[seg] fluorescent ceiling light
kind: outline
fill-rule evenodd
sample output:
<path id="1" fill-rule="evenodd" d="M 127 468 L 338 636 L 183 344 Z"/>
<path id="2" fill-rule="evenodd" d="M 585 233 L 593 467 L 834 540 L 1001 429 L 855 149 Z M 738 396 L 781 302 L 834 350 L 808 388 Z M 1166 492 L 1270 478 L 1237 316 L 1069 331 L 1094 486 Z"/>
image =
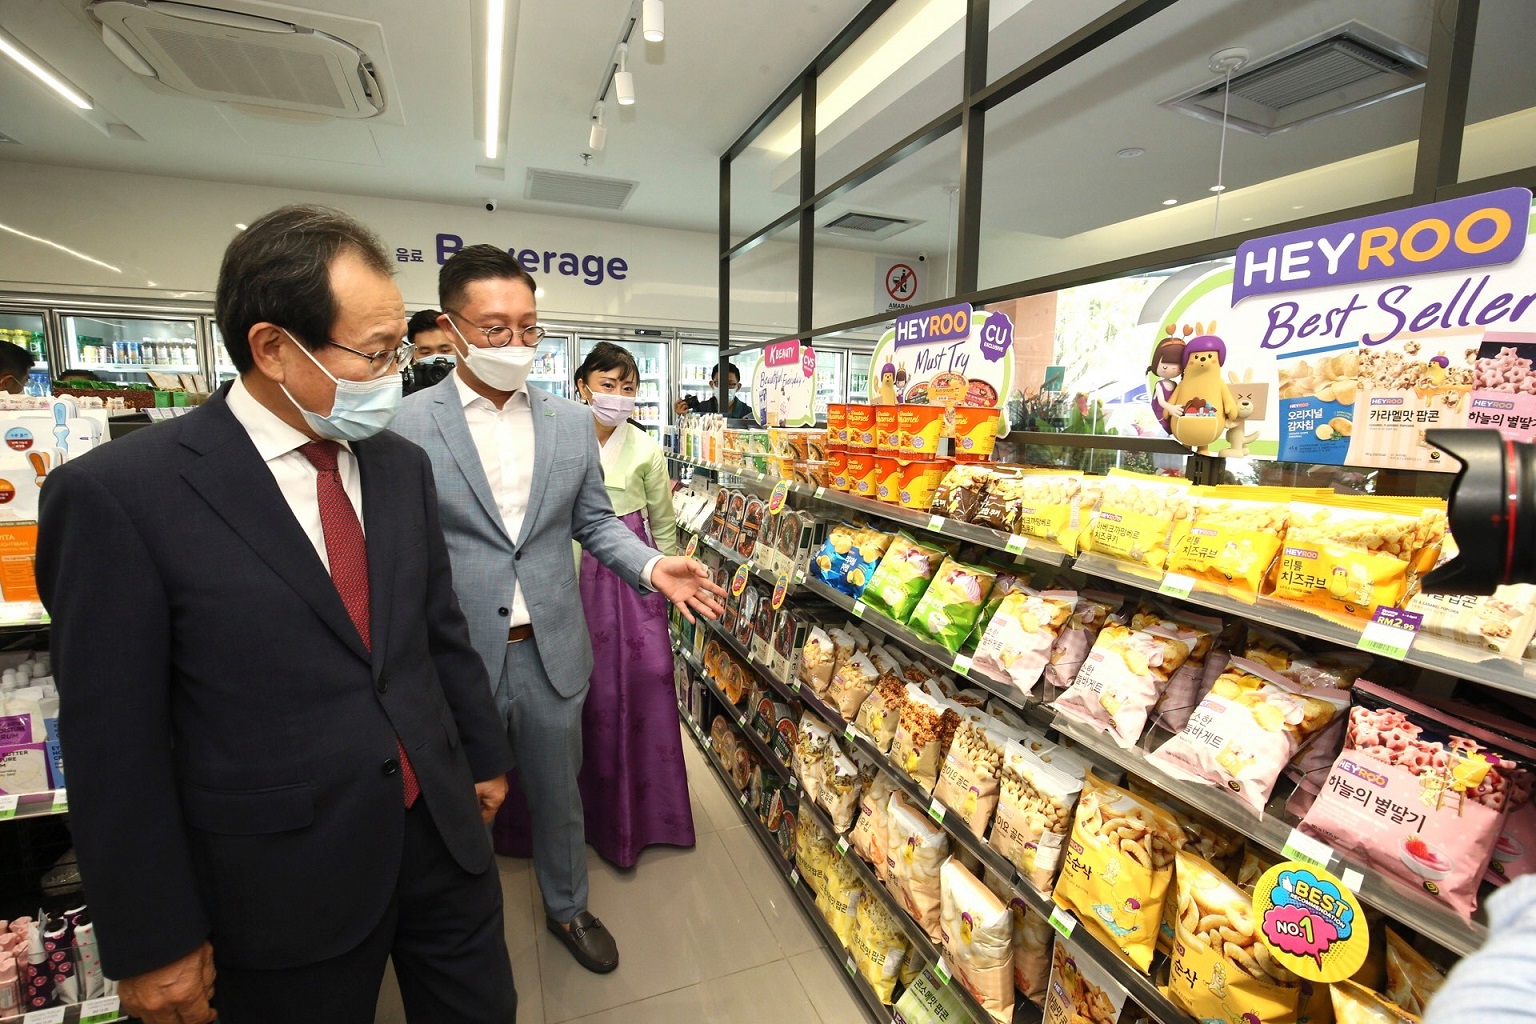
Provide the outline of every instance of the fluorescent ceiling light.
<path id="1" fill-rule="evenodd" d="M 1163 201 L 1162 206 L 1172 206 L 1177 204 L 1179 200 L 1175 198 L 1171 198 Z"/>
<path id="2" fill-rule="evenodd" d="M 506 0 L 487 0 L 487 30 L 485 64 L 486 71 L 485 123 L 484 128 L 486 160 L 494 160 L 498 156 L 501 115 L 500 102 L 505 38 Z"/>
<path id="3" fill-rule="evenodd" d="M 120 268 L 96 259 L 45 238 L 39 237 L 9 226 L 0 222 L 0 231 L 4 231 L 16 236 L 53 248 L 81 260 L 117 273 L 123 272 Z"/>
<path id="4" fill-rule="evenodd" d="M 643 32 L 644 39 L 648 42 L 662 42 L 664 38 L 664 7 L 663 0 L 643 0 L 642 10 Z"/>
<path id="5" fill-rule="evenodd" d="M 89 98 L 7 33 L 0 31 L 0 52 L 9 58 L 78 109 L 91 110 L 94 106 Z"/>

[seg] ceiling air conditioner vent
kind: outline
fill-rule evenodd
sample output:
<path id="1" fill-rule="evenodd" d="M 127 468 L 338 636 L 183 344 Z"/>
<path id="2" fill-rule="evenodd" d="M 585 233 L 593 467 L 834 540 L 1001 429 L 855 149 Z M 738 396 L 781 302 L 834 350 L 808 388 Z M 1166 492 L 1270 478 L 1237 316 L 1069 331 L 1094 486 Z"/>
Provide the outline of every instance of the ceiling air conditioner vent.
<path id="1" fill-rule="evenodd" d="M 822 226 L 822 230 L 854 237 L 870 239 L 883 239 L 912 227 L 917 222 L 907 219 L 878 214 L 855 212 L 847 212 L 836 217 Z"/>
<path id="2" fill-rule="evenodd" d="M 346 118 L 369 118 L 384 112 L 385 100 L 369 55 L 347 41 L 300 24 L 170 0 L 94 0 L 88 9 L 102 23 L 110 48 L 142 75 L 145 70 L 118 50 L 138 56 L 162 84 L 181 93 L 212 100 Z"/>
<path id="3" fill-rule="evenodd" d="M 524 199 L 581 206 L 614 211 L 622 210 L 637 187 L 638 182 L 542 169 L 530 168 L 527 173 Z"/>
<path id="4" fill-rule="evenodd" d="M 1262 137 L 1368 105 L 1423 86 L 1426 60 L 1422 54 L 1354 22 L 1325 36 L 1307 41 L 1239 71 L 1231 79 L 1230 126 Z M 1221 123 L 1226 80 L 1218 79 L 1161 104 L 1166 108 L 1217 123 Z"/>

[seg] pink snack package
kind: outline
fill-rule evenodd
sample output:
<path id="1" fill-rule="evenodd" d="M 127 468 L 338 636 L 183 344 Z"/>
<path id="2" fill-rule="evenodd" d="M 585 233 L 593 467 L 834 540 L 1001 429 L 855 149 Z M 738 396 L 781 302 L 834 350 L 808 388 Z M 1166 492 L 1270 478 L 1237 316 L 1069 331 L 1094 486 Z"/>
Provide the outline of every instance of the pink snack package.
<path id="1" fill-rule="evenodd" d="M 1197 634 L 1197 639 L 1189 657 L 1171 677 L 1154 711 L 1155 721 L 1172 732 L 1181 729 L 1188 716 L 1206 690 L 1204 684 L 1205 664 L 1214 651 L 1216 641 L 1224 629 L 1224 623 L 1218 618 L 1179 611 L 1162 618 L 1163 625 L 1193 629 Z M 1133 616 L 1133 625 L 1142 625 L 1143 615 Z"/>
<path id="2" fill-rule="evenodd" d="M 1174 777 L 1209 784 L 1233 793 L 1254 812 L 1261 815 L 1281 773 L 1299 748 L 1349 706 L 1349 695 L 1343 691 L 1323 689 L 1307 690 L 1256 662 L 1234 657 L 1180 732 L 1147 758 Z"/>
<path id="3" fill-rule="evenodd" d="M 1052 644 L 1043 678 L 1044 700 L 1052 699 L 1071 685 L 1103 626 L 1120 608 L 1124 600 L 1122 596 L 1099 591 L 1085 590 L 1078 594 L 1071 619 Z"/>
<path id="4" fill-rule="evenodd" d="M 1477 887 L 1493 858 L 1515 790 L 1528 766 L 1507 752 L 1511 745 L 1451 714 L 1365 680 L 1355 686 L 1344 748 L 1299 828 L 1413 888 L 1420 888 L 1468 918 L 1476 907 Z"/>
<path id="5" fill-rule="evenodd" d="M 1200 635 L 1193 630 L 1170 627 L 1155 623 L 1139 629 L 1113 622 L 1101 629 L 1073 684 L 1050 706 L 1064 716 L 1108 733 L 1118 746 L 1128 750 L 1138 743 L 1150 714 L 1171 677 L 1186 662 Z"/>

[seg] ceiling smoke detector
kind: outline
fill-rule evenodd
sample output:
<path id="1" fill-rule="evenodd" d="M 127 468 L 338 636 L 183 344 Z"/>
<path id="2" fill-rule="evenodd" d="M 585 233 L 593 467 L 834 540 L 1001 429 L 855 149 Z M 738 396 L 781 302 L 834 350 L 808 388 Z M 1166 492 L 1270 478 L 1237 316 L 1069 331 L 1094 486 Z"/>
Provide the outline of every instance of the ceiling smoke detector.
<path id="1" fill-rule="evenodd" d="M 1385 100 L 1424 86 L 1427 57 L 1407 46 L 1353 21 L 1325 35 L 1304 41 L 1261 61 L 1231 60 L 1229 127 L 1256 135 L 1266 136 Z M 1163 107 L 1220 125 L 1228 78 L 1223 76 L 1161 103 Z"/>

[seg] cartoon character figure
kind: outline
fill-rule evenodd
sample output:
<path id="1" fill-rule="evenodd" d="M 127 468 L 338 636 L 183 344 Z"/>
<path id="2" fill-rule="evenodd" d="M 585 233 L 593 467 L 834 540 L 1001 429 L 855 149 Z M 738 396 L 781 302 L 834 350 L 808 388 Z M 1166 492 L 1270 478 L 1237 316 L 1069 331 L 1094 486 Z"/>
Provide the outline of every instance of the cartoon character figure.
<path id="1" fill-rule="evenodd" d="M 1197 336 L 1186 344 L 1182 359 L 1182 376 L 1171 397 L 1165 400 L 1159 396 L 1159 404 L 1169 415 L 1171 422 L 1170 432 L 1177 441 L 1196 450 L 1198 454 L 1210 455 L 1209 446 L 1227 430 L 1229 422 L 1237 418 L 1237 404 L 1221 372 L 1226 356 L 1225 342 L 1214 334 L 1204 333 L 1202 325 L 1196 323 Z M 1205 405 L 1194 407 L 1203 411 L 1193 414 L 1186 412 L 1191 403 L 1204 401 Z"/>
<path id="2" fill-rule="evenodd" d="M 1444 385 L 1448 374 L 1449 364 L 1448 358 L 1443 355 L 1438 355 L 1430 359 L 1424 372 L 1430 387 L 1437 388 Z"/>
<path id="3" fill-rule="evenodd" d="M 896 395 L 898 402 L 904 400 L 906 388 L 909 378 L 909 374 L 904 362 L 898 364 L 895 380 Z"/>
<path id="4" fill-rule="evenodd" d="M 1185 341 L 1174 336 L 1176 325 L 1169 324 L 1164 327 L 1167 336 L 1159 341 L 1147 372 L 1158 379 L 1152 389 L 1152 408 L 1160 424 L 1166 432 L 1172 433 L 1171 417 L 1162 404 L 1171 400 L 1181 372 Z M 1192 333 L 1192 329 L 1186 325 L 1185 330 L 1186 335 Z"/>
<path id="5" fill-rule="evenodd" d="M 1219 454 L 1225 457 L 1246 457 L 1248 453 L 1247 446 L 1259 437 L 1259 431 L 1246 433 L 1246 421 L 1254 415 L 1256 386 L 1252 380 L 1253 370 L 1248 368 L 1240 381 L 1235 371 L 1228 374 L 1236 405 L 1236 415 L 1227 425 L 1226 436 L 1230 447 Z"/>
<path id="6" fill-rule="evenodd" d="M 882 366 L 879 377 L 879 385 L 874 403 L 878 405 L 897 405 L 897 373 L 894 364 L 887 362 Z"/>

